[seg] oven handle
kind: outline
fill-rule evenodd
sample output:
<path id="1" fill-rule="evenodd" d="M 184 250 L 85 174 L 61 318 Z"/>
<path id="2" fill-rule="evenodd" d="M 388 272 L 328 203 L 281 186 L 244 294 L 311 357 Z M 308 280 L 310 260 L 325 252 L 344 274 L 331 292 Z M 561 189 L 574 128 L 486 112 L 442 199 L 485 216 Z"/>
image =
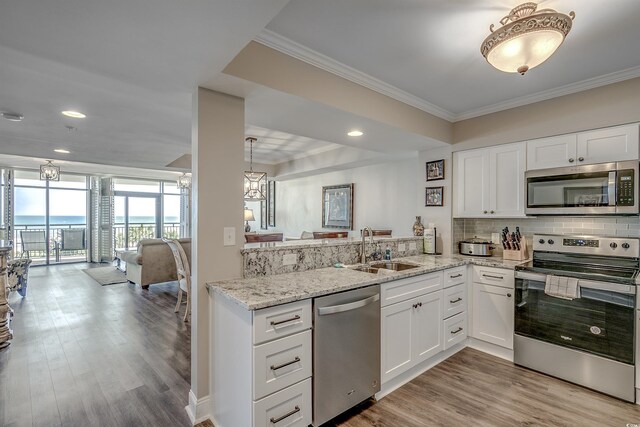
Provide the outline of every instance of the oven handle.
<path id="1" fill-rule="evenodd" d="M 579 288 L 585 288 L 599 290 L 610 291 L 622 294 L 631 295 L 636 295 L 636 286 L 620 284 L 617 283 L 596 281 L 579 279 L 578 284 Z M 535 273 L 522 271 L 515 271 L 515 279 L 522 279 L 546 283 L 546 279 L 547 275 L 539 273 Z"/>

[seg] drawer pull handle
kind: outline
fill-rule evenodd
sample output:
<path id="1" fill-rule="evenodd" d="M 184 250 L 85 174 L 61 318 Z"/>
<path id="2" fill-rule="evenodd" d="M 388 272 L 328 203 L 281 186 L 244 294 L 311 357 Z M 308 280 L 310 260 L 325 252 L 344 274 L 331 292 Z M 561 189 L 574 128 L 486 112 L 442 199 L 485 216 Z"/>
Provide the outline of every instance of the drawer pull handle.
<path id="1" fill-rule="evenodd" d="M 276 424 L 281 421 L 299 412 L 300 412 L 300 407 L 296 405 L 294 409 L 286 414 L 283 415 L 277 418 L 272 417 L 271 416 L 270 421 L 272 424 Z"/>
<path id="2" fill-rule="evenodd" d="M 458 298 L 454 300 L 450 300 L 450 302 L 451 304 L 456 303 L 462 301 L 462 298 L 458 297 Z"/>
<path id="3" fill-rule="evenodd" d="M 495 279 L 502 280 L 504 279 L 504 276 L 499 276 L 484 274 L 481 275 L 484 277 Z"/>
<path id="4" fill-rule="evenodd" d="M 294 359 L 294 360 L 278 365 L 271 365 L 270 369 L 274 371 L 278 370 L 287 366 L 291 365 L 295 363 L 300 362 L 301 359 L 297 356 Z"/>
<path id="5" fill-rule="evenodd" d="M 458 274 L 454 275 L 450 275 L 450 278 L 455 278 L 462 277 L 462 274 Z"/>
<path id="6" fill-rule="evenodd" d="M 298 320 L 300 319 L 300 315 L 296 315 L 291 318 L 283 320 L 277 321 L 272 321 L 269 323 L 273 326 L 277 326 L 286 323 Z"/>
<path id="7" fill-rule="evenodd" d="M 464 330 L 462 329 L 464 328 L 460 327 L 456 330 L 455 331 L 451 331 L 451 334 L 455 335 L 456 334 Z"/>
<path id="8" fill-rule="evenodd" d="M 417 302 L 419 303 L 413 304 L 413 308 L 415 309 L 422 306 L 422 302 Z"/>

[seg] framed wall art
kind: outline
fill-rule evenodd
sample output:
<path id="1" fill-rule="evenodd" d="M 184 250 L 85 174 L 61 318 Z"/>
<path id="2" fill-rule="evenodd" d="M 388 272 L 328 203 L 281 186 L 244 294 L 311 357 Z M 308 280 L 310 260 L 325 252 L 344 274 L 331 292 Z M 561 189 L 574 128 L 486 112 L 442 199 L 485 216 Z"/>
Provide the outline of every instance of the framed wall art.
<path id="1" fill-rule="evenodd" d="M 426 162 L 426 181 L 432 181 L 441 180 L 445 179 L 445 173 L 444 166 L 445 168 L 445 163 L 444 159 L 441 160 Z"/>
<path id="2" fill-rule="evenodd" d="M 341 185 L 331 186 L 322 186 L 322 228 L 329 228 L 352 229 L 353 225 L 353 199 L 354 183 Z"/>
<path id="3" fill-rule="evenodd" d="M 427 187 L 425 194 L 425 206 L 443 206 L 443 191 L 444 187 Z"/>
<path id="4" fill-rule="evenodd" d="M 268 204 L 268 215 L 267 213 L 268 221 L 268 227 L 276 227 L 276 181 L 272 181 L 268 181 L 268 198 L 267 196 Z"/>

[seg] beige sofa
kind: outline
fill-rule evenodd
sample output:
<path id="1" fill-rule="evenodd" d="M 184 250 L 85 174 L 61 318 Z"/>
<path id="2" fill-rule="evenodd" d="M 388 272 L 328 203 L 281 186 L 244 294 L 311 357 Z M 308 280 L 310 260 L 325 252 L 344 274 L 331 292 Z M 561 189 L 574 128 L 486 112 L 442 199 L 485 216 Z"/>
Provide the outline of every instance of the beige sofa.
<path id="1" fill-rule="evenodd" d="M 152 284 L 160 283 L 177 280 L 175 262 L 169 246 L 160 239 L 143 239 L 138 243 L 136 251 L 126 251 L 118 254 L 120 260 L 126 263 L 126 279 L 139 285 L 146 290 Z M 191 265 L 191 238 L 178 239 L 186 254 Z"/>

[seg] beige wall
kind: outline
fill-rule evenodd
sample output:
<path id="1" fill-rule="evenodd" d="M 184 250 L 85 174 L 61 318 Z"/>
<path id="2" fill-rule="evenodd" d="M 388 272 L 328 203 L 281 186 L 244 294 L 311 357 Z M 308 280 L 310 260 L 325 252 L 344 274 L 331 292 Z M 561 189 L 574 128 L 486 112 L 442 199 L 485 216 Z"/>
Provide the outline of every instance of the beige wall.
<path id="1" fill-rule="evenodd" d="M 452 142 L 452 126 L 450 122 L 357 84 L 256 42 L 250 42 L 222 72 L 281 91 L 318 102 L 355 114 L 440 141 L 448 143 Z"/>
<path id="2" fill-rule="evenodd" d="M 640 78 L 637 78 L 593 89 L 487 115 L 454 123 L 453 127 L 454 149 L 456 151 L 563 134 L 640 121 Z"/>
<path id="3" fill-rule="evenodd" d="M 193 226 L 192 271 L 193 291 L 191 296 L 193 308 L 191 325 L 192 343 L 192 366 L 191 391 L 198 400 L 209 396 L 210 382 L 209 355 L 210 351 L 209 330 L 209 299 L 205 286 L 206 281 L 242 277 L 242 260 L 240 249 L 244 243 L 242 181 L 244 163 L 244 100 L 239 98 L 199 88 L 193 102 L 192 148 L 193 194 Z M 223 227 L 235 227 L 236 246 L 223 246 Z"/>

